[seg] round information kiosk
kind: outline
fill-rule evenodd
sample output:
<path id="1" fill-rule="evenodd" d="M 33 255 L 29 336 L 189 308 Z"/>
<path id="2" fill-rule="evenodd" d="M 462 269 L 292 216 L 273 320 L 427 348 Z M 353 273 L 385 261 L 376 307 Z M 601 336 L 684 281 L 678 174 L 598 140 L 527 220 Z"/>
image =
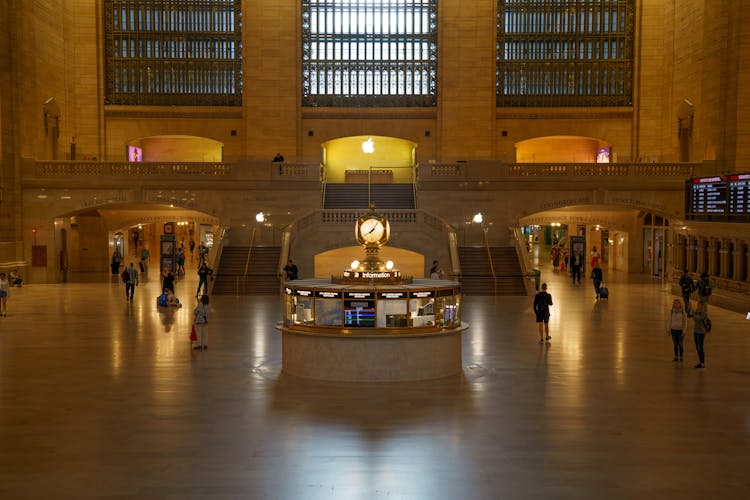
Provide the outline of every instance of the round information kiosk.
<path id="1" fill-rule="evenodd" d="M 307 378 L 343 381 L 400 381 L 433 379 L 459 374 L 462 369 L 461 332 L 468 326 L 460 321 L 460 285 L 457 281 L 409 278 L 403 275 L 389 263 L 382 263 L 378 257 L 378 249 L 388 240 L 390 229 L 388 221 L 374 211 L 372 206 L 369 212 L 357 220 L 356 238 L 365 248 L 364 262 L 356 261 L 340 275 L 329 279 L 292 280 L 285 284 L 282 330 L 282 369 L 284 373 Z"/>

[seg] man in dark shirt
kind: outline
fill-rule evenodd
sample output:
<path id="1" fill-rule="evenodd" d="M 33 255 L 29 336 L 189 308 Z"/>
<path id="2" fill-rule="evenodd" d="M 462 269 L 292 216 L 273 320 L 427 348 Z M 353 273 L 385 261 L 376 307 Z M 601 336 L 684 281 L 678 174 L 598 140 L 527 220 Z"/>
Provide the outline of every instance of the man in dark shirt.
<path id="1" fill-rule="evenodd" d="M 534 298 L 533 307 L 535 314 L 540 339 L 540 343 L 550 342 L 551 338 L 549 334 L 549 326 L 550 308 L 553 304 L 551 295 L 547 291 L 547 284 L 543 283 L 541 286 L 541 291 L 536 294 Z"/>

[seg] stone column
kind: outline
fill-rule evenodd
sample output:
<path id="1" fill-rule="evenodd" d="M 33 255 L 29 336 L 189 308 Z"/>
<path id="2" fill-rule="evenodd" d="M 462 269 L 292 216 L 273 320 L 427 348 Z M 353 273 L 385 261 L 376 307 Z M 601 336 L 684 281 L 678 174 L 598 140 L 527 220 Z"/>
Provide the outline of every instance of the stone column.
<path id="1" fill-rule="evenodd" d="M 706 253 L 705 240 L 703 237 L 698 236 L 696 239 L 696 262 L 695 273 L 700 274 L 707 271 L 705 264 L 705 258 Z"/>
<path id="2" fill-rule="evenodd" d="M 734 248 L 732 257 L 733 261 L 733 272 L 731 278 L 732 280 L 739 281 L 741 278 L 741 274 L 743 262 L 742 261 L 743 242 L 738 239 L 733 239 Z"/>
<path id="3" fill-rule="evenodd" d="M 688 236 L 685 241 L 686 245 L 685 250 L 685 267 L 691 272 L 696 272 L 697 260 L 697 251 L 698 251 L 695 238 Z"/>
<path id="4" fill-rule="evenodd" d="M 708 268 L 704 272 L 708 273 L 709 276 L 719 276 L 720 269 L 718 269 L 719 252 L 716 251 L 716 242 L 719 241 L 717 238 L 708 238 Z"/>
<path id="5" fill-rule="evenodd" d="M 719 263 L 718 275 L 723 278 L 731 278 L 730 273 L 729 251 L 730 239 L 722 238 L 718 240 L 720 244 L 720 248 L 718 254 Z"/>

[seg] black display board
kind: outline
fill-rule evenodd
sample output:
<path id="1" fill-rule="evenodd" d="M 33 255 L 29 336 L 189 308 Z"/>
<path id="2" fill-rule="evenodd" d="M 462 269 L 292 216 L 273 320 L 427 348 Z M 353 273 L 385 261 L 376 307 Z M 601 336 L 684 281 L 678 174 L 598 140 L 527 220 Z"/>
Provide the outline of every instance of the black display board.
<path id="1" fill-rule="evenodd" d="M 728 212 L 731 220 L 749 221 L 750 215 L 750 173 L 746 174 L 732 174 L 728 176 Z"/>
<path id="2" fill-rule="evenodd" d="M 686 182 L 685 203 L 686 219 L 723 222 L 750 222 L 750 174 L 739 173 L 726 176 L 718 176 L 694 178 Z"/>

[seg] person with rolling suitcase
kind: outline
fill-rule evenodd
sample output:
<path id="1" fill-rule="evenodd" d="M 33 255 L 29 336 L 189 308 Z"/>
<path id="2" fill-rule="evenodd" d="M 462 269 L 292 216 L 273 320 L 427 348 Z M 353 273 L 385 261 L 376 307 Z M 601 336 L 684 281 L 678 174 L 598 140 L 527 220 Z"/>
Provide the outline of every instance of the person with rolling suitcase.
<path id="1" fill-rule="evenodd" d="M 592 278 L 596 296 L 597 301 L 601 295 L 601 286 L 603 279 L 603 273 L 598 262 L 596 262 L 592 270 L 591 277 Z"/>

